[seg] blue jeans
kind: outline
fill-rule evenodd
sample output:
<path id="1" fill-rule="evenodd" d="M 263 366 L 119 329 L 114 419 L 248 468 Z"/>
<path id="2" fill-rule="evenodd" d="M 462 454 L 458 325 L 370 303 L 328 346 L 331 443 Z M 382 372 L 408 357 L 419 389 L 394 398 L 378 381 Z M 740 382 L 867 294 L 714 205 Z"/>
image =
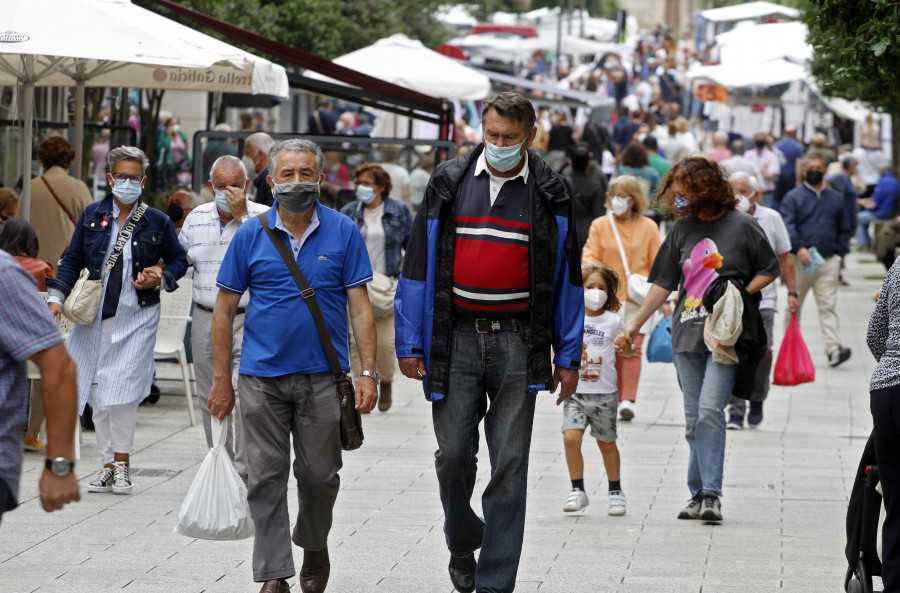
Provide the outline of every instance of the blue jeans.
<path id="1" fill-rule="evenodd" d="M 725 426 L 725 409 L 733 390 L 737 366 L 714 363 L 710 352 L 679 352 L 673 354 L 679 385 L 683 393 L 686 425 L 685 434 L 690 450 L 688 469 L 688 484 L 692 497 L 704 492 L 721 496 L 726 431 Z"/>
<path id="2" fill-rule="evenodd" d="M 864 210 L 858 213 L 857 218 L 856 243 L 858 247 L 868 247 L 871 243 L 868 232 L 868 227 L 871 222 L 878 219 L 874 212 L 866 210 Z"/>
<path id="3" fill-rule="evenodd" d="M 438 446 L 435 456 L 435 465 L 445 517 L 444 530 L 448 547 L 453 556 L 463 556 L 481 548 L 476 574 L 476 588 L 479 593 L 501 593 L 513 591 L 523 542 L 528 463 L 536 396 L 526 390 L 527 347 L 519 330 L 480 334 L 469 328 L 455 327 L 452 333 L 450 379 L 447 399 L 432 404 L 433 423 Z M 491 477 L 482 496 L 483 520 L 476 515 L 470 503 L 475 485 L 480 424 L 483 418 L 491 464 Z"/>

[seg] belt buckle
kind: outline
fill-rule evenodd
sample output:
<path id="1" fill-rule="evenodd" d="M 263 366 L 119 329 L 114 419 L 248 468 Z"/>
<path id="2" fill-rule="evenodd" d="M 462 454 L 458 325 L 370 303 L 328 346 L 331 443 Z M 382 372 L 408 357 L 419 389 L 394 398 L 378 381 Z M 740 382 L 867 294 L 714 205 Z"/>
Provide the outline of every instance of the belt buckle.
<path id="1" fill-rule="evenodd" d="M 475 318 L 475 331 L 480 334 L 486 334 L 492 331 L 497 331 L 499 328 L 499 322 L 491 322 L 490 329 L 486 328 L 483 329 L 482 322 L 487 323 L 489 320 L 485 318 Z"/>
<path id="2" fill-rule="evenodd" d="M 500 322 L 495 320 L 491 322 L 491 328 L 493 332 L 495 332 L 500 331 L 501 327 L 501 326 Z"/>

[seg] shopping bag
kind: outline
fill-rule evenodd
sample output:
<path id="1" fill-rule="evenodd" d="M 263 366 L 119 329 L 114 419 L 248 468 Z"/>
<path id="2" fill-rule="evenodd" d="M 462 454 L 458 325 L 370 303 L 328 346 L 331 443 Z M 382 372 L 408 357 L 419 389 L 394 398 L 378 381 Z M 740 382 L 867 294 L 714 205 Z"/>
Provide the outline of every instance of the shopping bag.
<path id="1" fill-rule="evenodd" d="M 237 540 L 249 538 L 254 535 L 254 524 L 251 517 L 247 500 L 247 489 L 233 465 L 225 448 L 227 429 L 225 422 L 211 417 L 213 438 L 215 445 L 208 453 L 201 465 L 189 489 L 178 514 L 178 520 L 174 532 L 188 537 L 215 540 Z"/>
<path id="2" fill-rule="evenodd" d="M 664 318 L 658 322 L 651 333 L 649 343 L 646 349 L 648 362 L 664 362 L 673 363 L 671 332 L 672 317 Z"/>
<path id="3" fill-rule="evenodd" d="M 808 349 L 802 337 L 796 315 L 792 315 L 779 351 L 774 372 L 773 384 L 783 386 L 792 386 L 815 381 L 815 369 Z"/>

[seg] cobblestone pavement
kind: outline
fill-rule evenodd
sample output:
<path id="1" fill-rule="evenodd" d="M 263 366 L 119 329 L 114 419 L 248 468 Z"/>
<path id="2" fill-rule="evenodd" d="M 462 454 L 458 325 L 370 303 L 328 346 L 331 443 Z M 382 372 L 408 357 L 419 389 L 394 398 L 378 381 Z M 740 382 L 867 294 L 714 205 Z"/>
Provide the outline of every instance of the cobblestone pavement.
<path id="1" fill-rule="evenodd" d="M 871 256 L 851 254 L 838 302 L 842 336 L 854 356 L 835 370 L 826 365 L 814 302 L 807 302 L 801 326 L 817 367 L 816 383 L 790 388 L 772 387 L 761 430 L 728 431 L 723 494 L 724 521 L 719 526 L 675 519 L 688 496 L 682 401 L 672 364 L 645 364 L 634 420 L 619 427 L 623 487 L 628 498 L 627 516 L 611 517 L 606 514 L 606 483 L 599 451 L 588 437 L 584 442 L 587 489 L 593 503 L 580 513 L 562 513 L 569 485 L 560 432 L 561 412 L 550 395 L 540 395 L 534 424 L 525 543 L 516 591 L 568 592 L 761 593 L 784 590 L 799 593 L 841 590 L 846 566 L 843 555 L 846 506 L 856 466 L 872 424 L 868 408 L 867 382 L 875 364 L 865 345 L 865 329 L 884 270 Z M 0 591 L 5 593 L 187 592 L 258 592 L 249 568 L 253 541 L 217 542 L 191 539 L 172 533 L 177 511 L 206 451 L 201 425 L 190 428 L 179 381 L 161 380 L 165 394 L 159 403 L 139 408 L 132 496 L 86 493 L 86 485 L 100 465 L 93 433 L 86 433 L 77 472 L 82 485 L 82 501 L 50 515 L 41 510 L 36 494 L 43 455 L 26 453 L 20 508 L 6 515 L 0 529 Z M 330 539 L 332 567 L 329 592 L 451 592 L 433 461 L 435 445 L 428 406 L 417 383 L 403 379 L 395 383 L 393 409 L 364 416 L 366 443 L 361 450 L 345 454 L 341 488 Z M 484 442 L 474 505 L 490 474 Z M 783 329 L 781 314 L 776 321 L 776 349 Z M 160 368 L 161 377 L 175 377 L 172 368 Z M 297 510 L 292 489 L 288 499 L 292 514 Z M 303 551 L 294 550 L 298 571 Z"/>

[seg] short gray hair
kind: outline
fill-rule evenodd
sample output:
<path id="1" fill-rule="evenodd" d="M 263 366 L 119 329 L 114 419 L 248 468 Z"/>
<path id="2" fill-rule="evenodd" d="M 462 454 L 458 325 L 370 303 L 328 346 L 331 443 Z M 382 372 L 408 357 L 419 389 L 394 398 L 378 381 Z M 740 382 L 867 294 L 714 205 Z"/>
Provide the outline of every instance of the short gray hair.
<path id="1" fill-rule="evenodd" d="M 129 160 L 138 163 L 142 166 L 142 171 L 145 175 L 149 162 L 144 152 L 136 147 L 123 145 L 114 149 L 109 152 L 107 157 L 108 171 L 112 172 L 120 161 Z"/>
<path id="2" fill-rule="evenodd" d="M 214 161 L 210 168 L 209 176 L 211 180 L 215 171 L 221 168 L 239 168 L 242 173 L 243 179 L 246 180 L 248 176 L 246 167 L 241 159 L 231 155 L 223 155 Z"/>
<path id="3" fill-rule="evenodd" d="M 724 131 L 718 130 L 713 133 L 713 140 L 714 144 L 721 145 L 728 145 L 728 134 Z"/>
<path id="4" fill-rule="evenodd" d="M 271 136 L 264 132 L 257 132 L 252 134 L 245 139 L 245 145 L 252 145 L 256 147 L 262 152 L 267 153 L 275 142 Z"/>
<path id="5" fill-rule="evenodd" d="M 759 190 L 757 178 L 753 175 L 750 174 L 745 171 L 738 171 L 731 174 L 728 179 L 729 183 L 742 179 L 747 179 L 754 193 Z"/>
<path id="6" fill-rule="evenodd" d="M 858 159 L 851 154 L 847 153 L 840 157 L 840 161 L 844 170 L 847 170 L 854 167 L 858 165 Z"/>
<path id="7" fill-rule="evenodd" d="M 277 142 L 269 149 L 268 156 L 270 174 L 274 177 L 274 173 L 277 168 L 275 164 L 278 154 L 286 151 L 311 153 L 315 157 L 317 169 L 317 176 L 321 175 L 324 169 L 324 154 L 320 147 L 313 141 L 306 139 L 291 139 Z"/>
<path id="8" fill-rule="evenodd" d="M 484 122 L 487 114 L 492 108 L 502 117 L 520 121 L 524 124 L 525 130 L 527 134 L 531 132 L 535 124 L 536 116 L 533 106 L 529 100 L 520 94 L 514 92 L 509 91 L 500 93 L 492 98 L 483 102 L 482 115 L 482 123 Z"/>

